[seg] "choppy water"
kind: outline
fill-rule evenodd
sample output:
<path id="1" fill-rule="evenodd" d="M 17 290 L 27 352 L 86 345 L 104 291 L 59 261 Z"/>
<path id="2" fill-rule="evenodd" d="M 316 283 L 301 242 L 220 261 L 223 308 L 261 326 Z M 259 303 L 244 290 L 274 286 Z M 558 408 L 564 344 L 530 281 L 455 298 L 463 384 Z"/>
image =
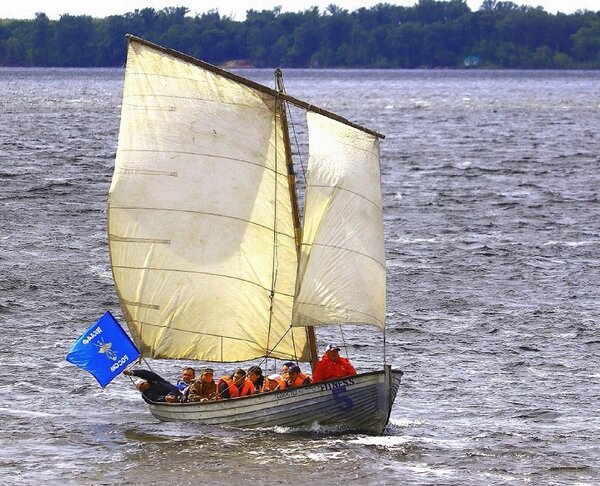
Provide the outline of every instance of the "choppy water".
<path id="1" fill-rule="evenodd" d="M 0 77 L 0 484 L 241 484 L 256 480 L 266 484 L 575 484 L 600 483 L 600 338 L 598 334 L 600 266 L 600 97 L 598 72 L 292 71 L 285 73 L 288 92 L 388 134 L 382 145 L 388 270 L 388 361 L 406 374 L 385 436 L 300 434 L 287 431 L 239 431 L 155 422 L 124 376 L 101 391 L 91 376 L 63 361 L 70 344 L 108 308 L 120 316 L 108 265 L 105 210 L 116 145 L 123 71 L 119 70 L 1 69 Z M 345 335 L 354 364 L 363 369 L 379 363 L 373 348 L 381 341 L 364 332 L 349 330 Z M 174 380 L 182 363 L 153 362 L 154 369 Z M 271 84 L 271 71 L 247 71 L 243 74 Z"/>

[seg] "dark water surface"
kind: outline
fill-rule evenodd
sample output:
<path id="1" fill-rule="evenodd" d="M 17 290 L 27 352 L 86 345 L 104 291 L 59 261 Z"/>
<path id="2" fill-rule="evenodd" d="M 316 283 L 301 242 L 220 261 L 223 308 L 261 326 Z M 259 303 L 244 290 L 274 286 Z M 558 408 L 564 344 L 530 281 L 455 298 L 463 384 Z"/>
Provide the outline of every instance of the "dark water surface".
<path id="1" fill-rule="evenodd" d="M 0 484 L 251 484 L 404 484 L 417 485 L 542 484 L 600 484 L 600 336 L 598 332 L 600 304 L 600 72 L 397 71 L 284 71 L 288 92 L 387 134 L 382 146 L 388 277 L 388 361 L 406 373 L 386 434 L 380 437 L 291 432 L 284 430 L 236 431 L 154 421 L 125 376 L 102 390 L 88 374 L 63 361 L 70 344 L 108 308 L 120 316 L 109 268 L 106 238 L 106 201 L 115 156 L 123 70 L 0 69 Z M 380 337 L 362 329 L 343 331 L 353 363 L 362 370 L 380 365 Z M 153 369 L 174 380 L 184 363 L 153 361 Z M 272 72 L 255 70 L 240 73 L 272 85 Z M 321 332 L 321 347 L 337 330 Z"/>

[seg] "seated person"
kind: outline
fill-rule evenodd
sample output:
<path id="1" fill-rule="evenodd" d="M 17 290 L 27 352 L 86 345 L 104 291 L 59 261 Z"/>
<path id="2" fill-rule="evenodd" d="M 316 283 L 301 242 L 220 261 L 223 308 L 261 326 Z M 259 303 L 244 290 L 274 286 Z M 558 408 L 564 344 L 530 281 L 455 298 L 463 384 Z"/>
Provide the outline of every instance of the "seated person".
<path id="1" fill-rule="evenodd" d="M 258 366 L 251 366 L 248 370 L 246 374 L 246 379 L 240 391 L 240 396 L 246 396 L 253 395 L 256 391 L 257 387 L 259 386 L 258 381 L 263 381 L 262 376 L 262 369 Z"/>
<path id="2" fill-rule="evenodd" d="M 271 374 L 265 378 L 263 385 L 260 390 L 262 394 L 263 393 L 273 391 L 279 389 L 280 384 L 283 379 L 282 379 L 281 375 L 277 374 Z"/>
<path id="3" fill-rule="evenodd" d="M 240 392 L 244 384 L 246 376 L 246 372 L 242 368 L 237 368 L 231 376 L 224 376 L 220 378 L 217 385 L 218 389 L 218 397 L 224 399 L 240 397 Z"/>
<path id="4" fill-rule="evenodd" d="M 326 349 L 326 352 L 316 366 L 313 375 L 313 382 L 324 381 L 329 379 L 357 375 L 356 371 L 348 359 L 344 358 L 339 355 L 339 347 L 333 344 L 329 344 Z"/>
<path id="5" fill-rule="evenodd" d="M 128 376 L 135 376 L 143 380 L 136 384 L 136 386 L 143 395 L 150 400 L 156 402 L 176 402 L 181 401 L 182 395 L 181 391 L 174 385 L 165 380 L 157 374 L 151 371 L 142 369 L 130 370 L 125 369 L 122 373 Z"/>
<path id="6" fill-rule="evenodd" d="M 213 369 L 209 368 L 204 368 L 201 373 L 199 379 L 195 380 L 189 387 L 187 401 L 192 402 L 207 401 L 216 399 L 217 395 L 217 386 L 213 378 Z"/>
<path id="7" fill-rule="evenodd" d="M 288 374 L 289 368 L 290 368 L 295 365 L 295 363 L 290 361 L 288 362 L 283 363 L 281 372 L 281 376 L 283 380 L 287 380 L 288 378 Z"/>
<path id="8" fill-rule="evenodd" d="M 278 389 L 282 390 L 287 388 L 296 387 L 311 383 L 311 379 L 301 372 L 300 366 L 296 365 L 292 365 L 288 370 L 288 376 L 287 380 L 282 380 Z"/>
<path id="9" fill-rule="evenodd" d="M 176 385 L 179 390 L 183 392 L 195 379 L 195 372 L 194 368 L 190 367 L 185 367 L 182 371 L 181 378 L 177 380 Z"/>

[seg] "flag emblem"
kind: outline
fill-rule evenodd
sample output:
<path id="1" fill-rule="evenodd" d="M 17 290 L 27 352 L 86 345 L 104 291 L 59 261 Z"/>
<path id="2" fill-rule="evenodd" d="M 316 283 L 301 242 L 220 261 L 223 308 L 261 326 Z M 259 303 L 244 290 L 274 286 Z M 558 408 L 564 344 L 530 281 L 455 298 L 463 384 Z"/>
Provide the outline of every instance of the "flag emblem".
<path id="1" fill-rule="evenodd" d="M 107 311 L 99 321 L 86 330 L 72 346 L 66 357 L 66 360 L 91 373 L 103 388 L 130 364 L 138 358 L 140 354 L 137 348 L 111 313 Z"/>

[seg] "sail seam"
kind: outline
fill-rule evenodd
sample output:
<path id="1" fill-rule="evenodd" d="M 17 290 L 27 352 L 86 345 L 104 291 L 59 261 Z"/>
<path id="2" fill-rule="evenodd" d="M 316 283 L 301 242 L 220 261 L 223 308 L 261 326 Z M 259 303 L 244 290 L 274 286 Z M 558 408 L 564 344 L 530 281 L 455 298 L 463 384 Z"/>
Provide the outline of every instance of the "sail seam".
<path id="1" fill-rule="evenodd" d="M 251 107 L 247 103 L 218 100 L 211 98 L 190 97 L 182 96 L 177 96 L 169 93 L 167 94 L 158 94 L 154 93 L 151 97 L 147 95 L 128 95 L 124 98 L 143 98 L 141 99 L 150 98 L 155 99 L 162 98 L 198 102 L 198 101 L 222 105 L 230 105 L 234 106 Z M 140 110 L 157 109 L 160 111 L 174 111 L 175 109 L 169 106 L 165 107 L 158 104 L 156 105 L 151 105 L 123 102 L 122 105 L 127 106 L 131 108 L 135 108 L 139 107 Z M 144 77 L 149 77 L 153 76 L 179 80 L 198 82 L 196 79 L 173 76 L 155 75 L 144 73 L 133 73 L 136 75 L 140 75 Z M 264 108 L 259 105 L 253 105 L 251 108 L 264 111 L 265 112 L 270 112 L 269 108 Z"/>
<path id="2" fill-rule="evenodd" d="M 201 274 L 216 277 L 220 277 L 235 280 L 253 285 L 266 291 L 271 293 L 271 289 L 264 286 L 256 282 L 246 279 L 229 275 L 207 272 L 169 268 L 144 267 L 140 267 L 121 265 L 113 265 L 113 268 L 132 270 L 147 271 L 168 272 L 172 272 L 196 274 Z M 287 293 L 279 291 L 274 291 L 275 295 L 293 298 L 294 294 Z"/>
<path id="3" fill-rule="evenodd" d="M 376 207 L 379 212 L 383 213 L 383 208 L 372 200 L 361 194 L 346 188 L 338 186 L 311 184 L 310 187 L 313 188 L 317 188 L 334 189 L 346 192 L 354 195 L 361 198 Z"/>
<path id="4" fill-rule="evenodd" d="M 380 327 L 384 326 L 383 325 L 382 321 L 375 316 L 368 313 L 362 312 L 356 309 L 338 308 L 338 310 L 342 310 L 350 314 L 359 314 L 363 316 L 367 316 L 382 325 Z M 321 308 L 328 308 L 325 305 L 296 300 L 296 305 L 301 305 L 314 307 Z M 360 324 L 360 322 L 349 321 L 348 323 L 355 324 Z M 321 323 L 324 325 L 327 325 L 326 321 Z M 338 325 L 338 322 L 333 323 Z M 366 322 L 364 323 L 371 324 Z"/>
<path id="5" fill-rule="evenodd" d="M 221 154 L 212 154 L 199 152 L 187 151 L 168 150 L 162 149 L 158 150 L 150 149 L 143 149 L 130 148 L 126 149 L 119 149 L 119 152 L 130 152 L 149 153 L 172 154 L 176 154 L 200 156 L 222 160 L 226 160 L 233 161 L 255 166 L 264 170 L 275 173 L 279 176 L 287 178 L 287 174 L 281 172 L 277 172 L 273 169 L 263 164 L 249 160 L 225 156 Z"/>
<path id="6" fill-rule="evenodd" d="M 202 332 L 174 327 L 161 325 L 142 321 L 137 320 L 133 320 L 132 322 L 140 325 L 144 325 L 153 327 L 160 328 L 197 335 L 201 335 L 220 338 L 223 339 L 228 339 L 236 341 L 241 341 L 250 343 L 255 344 L 254 340 L 244 338 L 234 337 L 229 336 L 210 333 Z"/>
<path id="7" fill-rule="evenodd" d="M 250 224 L 257 227 L 269 231 L 269 233 L 274 232 L 278 235 L 285 236 L 292 239 L 295 237 L 287 233 L 276 231 L 271 227 L 249 220 L 224 214 L 206 212 L 204 211 L 199 211 L 163 208 L 149 207 L 129 206 L 111 206 L 111 210 L 115 210 L 117 209 L 124 210 L 157 211 L 174 212 L 192 214 L 199 214 L 221 218 L 226 218 Z"/>
<path id="8" fill-rule="evenodd" d="M 373 261 L 379 265 L 383 269 L 385 269 L 385 263 L 383 263 L 371 256 L 362 252 L 343 247 L 321 243 L 302 243 L 302 247 L 322 247 L 345 251 L 360 255 Z"/>

